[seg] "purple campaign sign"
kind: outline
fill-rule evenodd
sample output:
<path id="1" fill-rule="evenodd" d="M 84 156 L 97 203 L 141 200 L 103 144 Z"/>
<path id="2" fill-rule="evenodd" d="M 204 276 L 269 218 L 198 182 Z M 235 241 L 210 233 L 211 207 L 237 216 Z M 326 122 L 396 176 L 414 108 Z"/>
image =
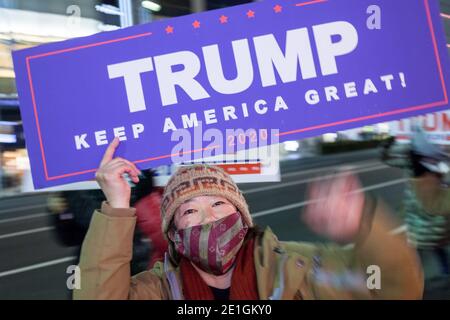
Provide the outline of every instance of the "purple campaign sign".
<path id="1" fill-rule="evenodd" d="M 184 128 L 193 131 L 200 121 L 203 129 L 215 128 L 223 131 L 234 128 L 279 129 L 280 142 L 441 110 L 448 108 L 449 64 L 438 1 L 432 0 L 347 0 L 284 1 L 260 2 L 166 20 L 14 52 L 14 61 L 20 104 L 35 187 L 39 188 L 92 179 L 108 143 L 117 135 L 122 139 L 116 154 L 136 163 L 141 169 L 171 163 L 171 154 L 177 142 L 171 141 L 172 133 Z M 184 152 L 194 153 L 210 145 L 210 141 L 205 141 Z"/>

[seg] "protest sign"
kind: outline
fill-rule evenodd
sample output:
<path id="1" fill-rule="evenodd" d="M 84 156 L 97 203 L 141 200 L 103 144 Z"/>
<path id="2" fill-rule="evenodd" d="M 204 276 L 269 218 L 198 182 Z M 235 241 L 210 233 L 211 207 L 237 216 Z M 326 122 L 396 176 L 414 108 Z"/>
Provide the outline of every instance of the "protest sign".
<path id="1" fill-rule="evenodd" d="M 438 0 L 354 0 L 270 1 L 259 2 L 186 16 L 36 47 L 14 52 L 13 57 L 21 109 L 35 187 L 40 188 L 92 179 L 107 145 L 116 135 L 122 140 L 116 155 L 132 160 L 141 169 L 230 153 L 229 148 L 256 146 L 281 142 L 442 110 L 448 108 L 449 64 Z M 235 131 L 238 127 L 245 131 L 247 138 L 242 147 Z M 200 124 L 203 128 L 200 135 L 193 134 Z"/>
<path id="2" fill-rule="evenodd" d="M 450 145 L 450 111 L 443 111 L 441 112 L 432 113 L 407 119 L 403 119 L 389 123 L 390 130 L 390 134 L 396 138 L 399 143 L 410 143 L 413 135 L 413 126 L 418 126 L 423 128 L 425 135 L 430 142 L 441 145 Z"/>
<path id="3" fill-rule="evenodd" d="M 168 166 L 161 166 L 155 169 L 155 185 L 160 186 L 164 186 L 168 181 L 172 175 L 180 166 L 201 163 L 205 163 L 218 166 L 225 170 L 232 178 L 237 183 L 249 183 L 272 182 L 279 182 L 281 178 L 280 171 L 279 144 L 272 144 L 272 145 L 256 149 L 246 150 L 242 150 L 234 154 L 224 154 L 208 158 L 203 158 L 199 160 L 189 161 L 185 163 L 175 164 Z"/>

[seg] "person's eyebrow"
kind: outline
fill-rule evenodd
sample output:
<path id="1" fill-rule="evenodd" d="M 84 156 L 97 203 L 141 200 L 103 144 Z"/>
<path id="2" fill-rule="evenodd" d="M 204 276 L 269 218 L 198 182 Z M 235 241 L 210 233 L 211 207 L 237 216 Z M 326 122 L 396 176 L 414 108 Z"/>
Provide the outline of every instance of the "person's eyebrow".
<path id="1" fill-rule="evenodd" d="M 181 204 L 183 205 L 184 204 L 188 204 L 192 202 L 196 202 L 195 201 L 194 199 L 189 199 L 185 201 Z"/>
<path id="2" fill-rule="evenodd" d="M 231 203 L 228 199 L 224 198 L 217 197 L 217 198 L 212 199 L 211 204 L 213 204 L 219 202 L 230 203 L 231 205 Z"/>

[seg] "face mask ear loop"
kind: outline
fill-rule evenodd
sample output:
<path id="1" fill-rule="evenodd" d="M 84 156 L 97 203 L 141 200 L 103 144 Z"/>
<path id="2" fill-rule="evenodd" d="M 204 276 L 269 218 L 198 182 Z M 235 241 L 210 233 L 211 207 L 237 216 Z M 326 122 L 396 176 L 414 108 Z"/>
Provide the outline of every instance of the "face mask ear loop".
<path id="1" fill-rule="evenodd" d="M 172 221 L 169 225 L 168 231 L 167 233 L 167 237 L 169 241 L 174 242 L 175 236 L 175 232 L 177 231 L 175 226 L 173 220 Z"/>

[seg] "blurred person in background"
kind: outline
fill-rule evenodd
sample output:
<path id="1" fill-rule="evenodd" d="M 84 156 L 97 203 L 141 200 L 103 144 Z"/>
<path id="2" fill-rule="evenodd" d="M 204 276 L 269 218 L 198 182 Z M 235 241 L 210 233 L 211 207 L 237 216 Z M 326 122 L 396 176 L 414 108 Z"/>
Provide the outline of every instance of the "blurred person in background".
<path id="1" fill-rule="evenodd" d="M 152 268 L 157 261 L 162 261 L 164 257 L 164 253 L 167 251 L 168 245 L 160 227 L 162 222 L 160 214 L 161 202 L 163 194 L 163 188 L 153 186 L 154 174 L 152 170 L 143 170 L 139 182 L 136 186 L 133 194 L 135 203 L 134 206 L 136 209 L 137 225 L 142 232 L 151 242 L 151 247 L 148 267 Z"/>
<path id="2" fill-rule="evenodd" d="M 80 246 L 88 229 L 92 214 L 89 213 L 89 210 L 95 210 L 105 199 L 104 195 L 102 191 L 93 189 L 94 190 L 75 190 L 55 192 L 50 193 L 47 199 L 47 209 L 51 213 L 50 218 L 52 223 L 55 227 L 55 233 L 58 240 L 63 246 Z"/>
<path id="3" fill-rule="evenodd" d="M 161 206 L 162 230 L 169 242 L 169 248 L 163 262 L 157 262 L 152 269 L 131 277 L 129 264 L 132 256 L 132 240 L 136 218 L 136 209 L 130 206 L 131 189 L 123 175 L 127 173 L 134 183 L 138 183 L 140 171 L 131 161 L 113 156 L 120 140 L 114 139 L 107 149 L 96 175 L 107 201 L 103 202 L 101 210 L 94 213 L 88 233 L 84 241 L 80 263 L 81 273 L 81 289 L 74 292 L 74 299 L 184 299 L 188 300 L 329 299 L 418 299 L 422 297 L 423 281 L 419 260 L 415 252 L 402 237 L 388 234 L 394 225 L 382 203 L 361 192 L 355 192 L 360 186 L 357 178 L 349 173 L 327 181 L 314 183 L 310 188 L 309 195 L 311 200 L 304 215 L 305 222 L 317 233 L 341 244 L 353 243 L 345 249 L 340 246 L 279 241 L 270 229 L 261 230 L 254 225 L 245 198 L 227 173 L 217 167 L 206 165 L 194 165 L 178 169 L 165 187 Z M 367 281 L 367 269 L 374 266 L 379 267 L 381 275 L 379 288 L 369 288 Z"/>
<path id="4" fill-rule="evenodd" d="M 450 299 L 450 190 L 444 179 L 449 171 L 448 163 L 449 157 L 439 147 L 429 142 L 423 130 L 418 127 L 414 127 L 412 141 L 409 147 L 399 147 L 394 145 L 395 140 L 391 139 L 383 146 L 382 158 L 385 163 L 392 166 L 403 168 L 409 180 L 405 190 L 403 204 L 403 213 L 407 228 L 408 240 L 418 251 L 425 268 L 425 287 L 424 298 L 441 298 Z"/>

